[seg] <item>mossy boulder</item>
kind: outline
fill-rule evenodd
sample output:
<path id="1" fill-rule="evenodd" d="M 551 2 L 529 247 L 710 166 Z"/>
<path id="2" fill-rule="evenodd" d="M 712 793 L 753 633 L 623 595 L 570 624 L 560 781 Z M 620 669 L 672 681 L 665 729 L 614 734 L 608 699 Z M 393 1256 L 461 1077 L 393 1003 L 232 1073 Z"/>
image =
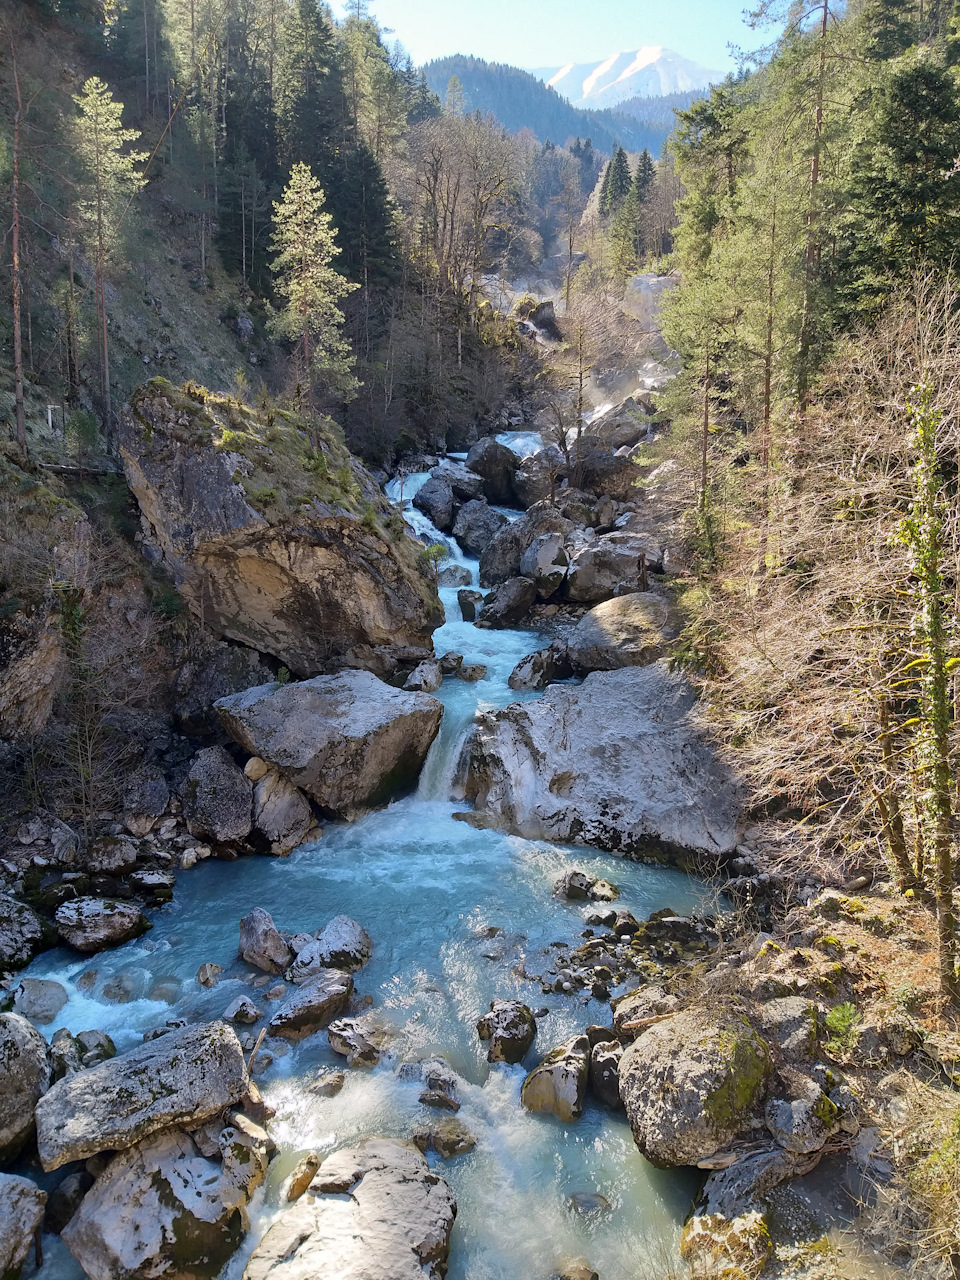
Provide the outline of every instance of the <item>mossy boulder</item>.
<path id="1" fill-rule="evenodd" d="M 696 1276 L 709 1276 L 713 1280 L 755 1280 L 763 1271 L 773 1252 L 772 1238 L 763 1215 L 754 1209 L 730 1221 L 720 1214 L 694 1216 L 685 1227 L 681 1241 L 681 1255 Z"/>
<path id="2" fill-rule="evenodd" d="M 766 1043 L 746 1021 L 732 1010 L 718 1011 L 686 1010 L 648 1028 L 624 1053 L 620 1066 L 620 1090 L 637 1146 L 646 1158 L 660 1167 L 695 1164 L 722 1149 L 753 1124 L 763 1098 L 770 1069 L 770 1055 Z"/>

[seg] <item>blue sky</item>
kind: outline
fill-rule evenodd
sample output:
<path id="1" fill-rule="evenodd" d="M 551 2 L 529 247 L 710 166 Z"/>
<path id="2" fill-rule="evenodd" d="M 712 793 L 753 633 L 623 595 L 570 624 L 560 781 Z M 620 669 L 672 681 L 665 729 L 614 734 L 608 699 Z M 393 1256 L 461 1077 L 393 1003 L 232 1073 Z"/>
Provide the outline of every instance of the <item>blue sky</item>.
<path id="1" fill-rule="evenodd" d="M 727 70 L 733 68 L 727 52 L 728 42 L 754 49 L 764 42 L 760 33 L 751 32 L 741 19 L 749 0 L 371 0 L 370 9 L 384 27 L 391 28 L 418 63 L 457 52 L 526 67 L 560 65 L 569 61 L 595 62 L 616 51 L 632 50 L 644 45 L 663 45 L 712 69 Z M 333 9 L 339 16 L 348 7 L 344 0 L 333 0 Z"/>

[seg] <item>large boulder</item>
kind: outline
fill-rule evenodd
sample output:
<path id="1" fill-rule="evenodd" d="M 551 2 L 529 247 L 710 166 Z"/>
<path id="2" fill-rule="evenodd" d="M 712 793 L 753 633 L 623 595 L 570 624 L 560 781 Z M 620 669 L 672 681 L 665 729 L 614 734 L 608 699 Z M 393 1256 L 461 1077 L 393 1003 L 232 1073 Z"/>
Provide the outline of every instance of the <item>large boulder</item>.
<path id="1" fill-rule="evenodd" d="M 36 1023 L 43 1025 L 53 1022 L 60 1010 L 68 1003 L 68 993 L 61 983 L 47 979 L 23 978 L 16 989 L 14 997 L 14 1011 Z"/>
<path id="2" fill-rule="evenodd" d="M 576 465 L 576 470 L 580 487 L 590 492 L 609 496 L 619 501 L 635 501 L 640 495 L 638 485 L 643 473 L 641 469 L 630 457 L 600 447 L 587 450 Z"/>
<path id="3" fill-rule="evenodd" d="M 513 479 L 521 461 L 514 451 L 497 441 L 495 437 L 485 437 L 472 446 L 467 456 L 466 467 L 483 479 L 485 497 L 490 503 L 510 507 L 518 505 Z"/>
<path id="4" fill-rule="evenodd" d="M 394 689 L 367 671 L 351 670 L 298 683 L 262 685 L 220 700 L 216 706 L 226 730 L 247 751 L 274 766 L 295 785 L 303 789 L 328 815 L 349 820 L 388 802 L 414 784 L 428 750 L 439 728 L 443 704 L 429 695 Z"/>
<path id="5" fill-rule="evenodd" d="M 376 520 L 363 519 L 367 503 L 386 517 L 387 502 L 371 476 L 332 438 L 311 441 L 301 424 L 281 413 L 261 419 L 255 410 L 189 385 L 181 390 L 158 378 L 136 391 L 122 417 L 119 440 L 125 475 L 140 507 L 146 550 L 165 565 L 186 604 L 205 628 L 278 659 L 297 675 L 310 676 L 326 668 L 332 658 L 356 647 L 404 644 L 424 647 L 442 618 L 436 597 L 416 566 L 416 546 L 410 539 L 385 537 Z"/>
<path id="6" fill-rule="evenodd" d="M 488 1044 L 487 1062 L 519 1063 L 534 1042 L 537 1029 L 536 1022 L 528 1006 L 517 1000 L 493 1000 L 489 1010 L 477 1023 L 477 1035 Z"/>
<path id="7" fill-rule="evenodd" d="M 184 813 L 190 833 L 197 838 L 221 844 L 237 843 L 246 839 L 252 828 L 253 785 L 245 774 L 222 747 L 215 746 L 199 751 L 193 760 L 184 786 Z"/>
<path id="8" fill-rule="evenodd" d="M 637 1146 L 647 1159 L 659 1167 L 698 1164 L 729 1145 L 743 1131 L 751 1127 L 762 1104 L 770 1068 L 770 1053 L 763 1039 L 734 1011 L 689 1010 L 669 1017 L 646 1029 L 624 1053 L 619 1066 L 620 1092 Z"/>
<path id="9" fill-rule="evenodd" d="M 569 563 L 569 556 L 560 533 L 554 532 L 538 535 L 523 554 L 520 563 L 520 571 L 522 575 L 533 580 L 536 586 L 538 598 L 546 601 L 557 592 L 564 583 Z"/>
<path id="10" fill-rule="evenodd" d="M 239 921 L 239 942 L 238 953 L 241 959 L 268 973 L 281 975 L 292 961 L 294 953 L 275 927 L 272 916 L 262 908 L 256 907 Z"/>
<path id="11" fill-rule="evenodd" d="M 18 968 L 27 964 L 43 946 L 43 928 L 38 917 L 29 907 L 8 895 L 0 893 L 0 969 Z"/>
<path id="12" fill-rule="evenodd" d="M 315 825 L 312 809 L 304 794 L 276 769 L 264 764 L 262 773 L 255 779 L 253 791 L 253 827 L 273 856 L 285 856 L 302 843 Z"/>
<path id="13" fill-rule="evenodd" d="M 295 988 L 277 1008 L 268 1026 L 268 1035 L 292 1041 L 297 1041 L 324 1028 L 345 1010 L 353 991 L 353 981 L 351 975 L 336 969 L 326 969 L 318 976 Z"/>
<path id="14" fill-rule="evenodd" d="M 480 556 L 500 530 L 509 523 L 506 516 L 490 507 L 484 500 L 473 500 L 465 504 L 458 513 L 453 526 L 453 535 L 466 554 L 473 556 Z"/>
<path id="15" fill-rule="evenodd" d="M 599 603 L 615 596 L 643 590 L 645 571 L 658 568 L 660 564 L 650 558 L 658 552 L 645 537 L 625 532 L 613 532 L 591 541 L 574 552 L 571 560 L 565 587 L 566 594 L 570 600 L 580 603 Z"/>
<path id="16" fill-rule="evenodd" d="M 346 915 L 340 915 L 331 920 L 324 928 L 298 950 L 296 958 L 286 971 L 287 980 L 299 985 L 321 975 L 324 969 L 337 969 L 351 973 L 357 971 L 367 963 L 372 952 L 372 940 L 359 923 Z"/>
<path id="17" fill-rule="evenodd" d="M 821 1150 L 827 1141 L 840 1127 L 840 1109 L 807 1074 L 787 1066 L 779 1071 L 776 1085 L 766 1103 L 765 1120 L 768 1130 L 780 1146 L 794 1155 L 806 1156 Z"/>
<path id="18" fill-rule="evenodd" d="M 181 1128 L 171 1128 L 150 1137 L 115 1156 L 96 1180 L 61 1235 L 71 1252 L 91 1280 L 166 1280 L 170 1277 L 210 1277 L 218 1273 L 243 1240 L 247 1223 L 245 1205 L 266 1176 L 268 1136 L 249 1121 L 220 1129 L 213 1154 L 201 1151 L 195 1139 Z"/>
<path id="19" fill-rule="evenodd" d="M 484 497 L 484 482 L 482 477 L 466 467 L 464 463 L 446 457 L 430 471 L 430 475 L 443 480 L 451 487 L 455 499 L 459 502 L 466 502 Z"/>
<path id="20" fill-rule="evenodd" d="M 123 796 L 124 823 L 129 831 L 136 836 L 144 836 L 152 830 L 158 820 L 166 811 L 170 798 L 169 784 L 162 770 L 156 763 L 145 763 L 129 774 L 125 781 Z"/>
<path id="21" fill-rule="evenodd" d="M 565 541 L 576 533 L 576 525 L 547 502 L 540 502 L 531 508 L 521 517 L 505 525 L 493 539 L 480 556 L 479 579 L 482 586 L 495 586 L 520 575 L 522 557 L 535 540 L 544 534 L 559 533 Z"/>
<path id="22" fill-rule="evenodd" d="M 221 1021 L 168 1032 L 130 1052 L 58 1081 L 42 1098 L 36 1108 L 37 1140 L 42 1166 L 48 1171 L 106 1150 L 125 1150 L 160 1130 L 186 1122 L 194 1127 L 239 1101 L 248 1089 L 248 1078 L 242 1050 L 234 1031 Z"/>
<path id="23" fill-rule="evenodd" d="M 593 671 L 608 671 L 630 666 L 644 666 L 664 657 L 668 640 L 677 633 L 671 625 L 669 604 L 663 597 L 647 592 L 619 596 L 596 606 L 581 619 L 567 638 L 567 655 L 577 674 L 586 674 Z"/>
<path id="24" fill-rule="evenodd" d="M 525 509 L 537 503 L 554 498 L 559 490 L 560 481 L 567 475 L 566 462 L 562 452 L 555 444 L 548 444 L 541 450 L 522 459 L 521 464 L 513 479 L 514 488 L 519 505 Z"/>
<path id="25" fill-rule="evenodd" d="M 553 685 L 540 699 L 481 714 L 465 750 L 465 793 L 476 805 L 469 821 L 534 839 L 584 843 L 629 856 L 668 856 L 699 864 L 720 862 L 736 848 L 740 793 L 731 772 L 717 757 L 697 714 L 696 696 L 683 677 L 660 663 L 651 666 L 590 674 L 580 687 Z"/>
<path id="26" fill-rule="evenodd" d="M 43 1220 L 47 1197 L 46 1193 L 30 1180 L 22 1177 L 0 1174 L 0 1276 L 5 1280 L 16 1280 L 34 1242 L 34 1237 Z"/>
<path id="27" fill-rule="evenodd" d="M 435 527 L 442 532 L 449 532 L 453 526 L 455 509 L 455 502 L 452 487 L 446 478 L 432 474 L 414 496 L 413 505 L 426 516 Z"/>
<path id="28" fill-rule="evenodd" d="M 0 1017 L 0 1165 L 8 1163 L 17 1156 L 34 1130 L 34 1109 L 50 1085 L 51 1072 L 45 1039 L 24 1017 L 14 1013 L 2 1013 Z"/>
<path id="29" fill-rule="evenodd" d="M 322 1276 L 345 1280 L 444 1280 L 457 1203 L 445 1181 L 432 1171 L 421 1153 L 410 1143 L 384 1139 L 366 1139 L 355 1147 L 335 1153 L 324 1161 L 304 1195 L 272 1224 L 253 1253 L 244 1273 L 244 1280 L 312 1280 Z"/>
<path id="30" fill-rule="evenodd" d="M 521 1089 L 521 1101 L 529 1111 L 550 1113 L 567 1122 L 578 1119 L 582 1113 L 587 1088 L 591 1049 L 589 1039 L 581 1033 L 551 1050 L 537 1067 L 528 1074 Z"/>
<path id="31" fill-rule="evenodd" d="M 102 898 L 82 897 L 62 904 L 55 912 L 54 920 L 61 939 L 70 946 L 83 953 L 92 953 L 118 946 L 144 933 L 152 927 L 143 912 L 133 903 Z"/>
<path id="32" fill-rule="evenodd" d="M 502 629 L 514 626 L 522 621 L 536 602 L 537 596 L 537 587 L 529 578 L 517 577 L 504 582 L 488 594 L 477 618 L 476 624 L 482 628 Z"/>
<path id="33" fill-rule="evenodd" d="M 619 1071 L 623 1048 L 617 1040 L 605 1040 L 594 1045 L 591 1051 L 589 1071 L 589 1084 L 591 1092 L 596 1099 L 611 1108 L 618 1109 L 622 1106 L 619 1083 Z"/>
<path id="34" fill-rule="evenodd" d="M 547 648 L 532 652 L 521 659 L 508 678 L 508 686 L 516 691 L 540 690 L 557 681 L 569 679 L 574 673 L 568 657 L 565 642 L 556 641 Z"/>

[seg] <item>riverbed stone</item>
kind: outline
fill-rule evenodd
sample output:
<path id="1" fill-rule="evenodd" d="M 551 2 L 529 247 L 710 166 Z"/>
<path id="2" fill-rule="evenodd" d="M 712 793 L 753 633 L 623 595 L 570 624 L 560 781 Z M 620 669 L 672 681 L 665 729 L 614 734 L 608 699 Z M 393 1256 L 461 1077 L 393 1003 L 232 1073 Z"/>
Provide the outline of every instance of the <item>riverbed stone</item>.
<path id="1" fill-rule="evenodd" d="M 169 1276 L 198 1277 L 217 1275 L 241 1243 L 247 1226 L 246 1204 L 267 1173 L 267 1137 L 247 1120 L 244 1124 L 222 1127 L 210 1156 L 187 1131 L 174 1127 L 149 1137 L 111 1159 L 62 1233 L 62 1238 L 91 1280 L 160 1280 Z"/>
<path id="2" fill-rule="evenodd" d="M 536 1022 L 528 1006 L 518 1000 L 492 1000 L 489 1011 L 477 1022 L 477 1032 L 480 1039 L 488 1042 L 487 1062 L 519 1063 L 533 1043 L 537 1030 Z"/>
<path id="3" fill-rule="evenodd" d="M 351 975 L 336 969 L 325 969 L 321 975 L 296 988 L 286 998 L 273 1015 L 268 1026 L 268 1035 L 293 1041 L 297 1041 L 324 1028 L 345 1010 L 353 991 L 353 981 Z"/>
<path id="4" fill-rule="evenodd" d="M 265 766 L 263 774 L 254 780 L 253 799 L 253 826 L 263 839 L 271 855 L 283 858 L 302 843 L 315 825 L 312 809 L 305 795 L 277 769 Z"/>
<path id="5" fill-rule="evenodd" d="M 596 1099 L 612 1109 L 620 1109 L 622 1105 L 619 1084 L 619 1071 L 623 1048 L 617 1041 L 612 1040 L 594 1044 L 591 1050 L 589 1073 L 589 1084 L 591 1092 Z"/>
<path id="6" fill-rule="evenodd" d="M 476 625 L 487 628 L 498 629 L 510 628 L 522 622 L 537 599 L 536 585 L 529 578 L 517 577 L 508 580 L 491 591 L 485 599 L 477 619 Z"/>
<path id="7" fill-rule="evenodd" d="M 34 1237 L 43 1220 L 47 1196 L 36 1184 L 27 1178 L 0 1173 L 0 1276 L 5 1280 L 16 1280 L 34 1242 Z"/>
<path id="8" fill-rule="evenodd" d="M 464 662 L 458 669 L 456 674 L 458 678 L 467 683 L 475 683 L 487 678 L 488 670 L 487 666 L 483 664 L 469 663 Z"/>
<path id="9" fill-rule="evenodd" d="M 565 1122 L 577 1120 L 581 1116 L 586 1094 L 590 1061 L 590 1043 L 585 1034 L 573 1037 L 549 1052 L 538 1066 L 527 1075 L 521 1090 L 521 1101 L 529 1111 L 553 1114 Z"/>
<path id="10" fill-rule="evenodd" d="M 170 792 L 167 780 L 161 768 L 156 763 L 146 763 L 131 772 L 125 782 L 123 796 L 124 823 L 131 834 L 140 837 L 147 835 L 166 811 L 170 800 Z"/>
<path id="11" fill-rule="evenodd" d="M 243 1280 L 313 1280 L 320 1276 L 336 1276 L 336 1280 L 444 1280 L 457 1202 L 445 1181 L 430 1169 L 425 1158 L 411 1143 L 373 1138 L 327 1157 L 305 1194 L 273 1223 L 251 1256 Z"/>
<path id="12" fill-rule="evenodd" d="M 348 1018 L 338 1018 L 330 1023 L 327 1029 L 328 1040 L 331 1048 L 334 1052 L 346 1058 L 348 1066 L 352 1068 L 366 1068 L 375 1066 L 380 1058 L 380 1036 L 375 1028 L 362 1018 Z"/>
<path id="13" fill-rule="evenodd" d="M 548 600 L 559 591 L 565 580 L 569 564 L 569 554 L 564 545 L 563 534 L 551 532 L 538 535 L 522 555 L 520 562 L 520 574 L 534 581 L 539 600 Z"/>
<path id="14" fill-rule="evenodd" d="M 45 1039 L 27 1019 L 16 1013 L 1 1013 L 0 1018 L 0 1165 L 7 1164 L 18 1155 L 34 1130 L 34 1109 L 50 1084 L 51 1072 Z"/>
<path id="15" fill-rule="evenodd" d="M 345 914 L 341 914 L 329 921 L 316 937 L 316 954 L 325 966 L 353 972 L 363 967 L 371 957 L 373 944 L 368 934 L 358 922 Z"/>
<path id="16" fill-rule="evenodd" d="M 448 588 L 458 588 L 470 586 L 473 580 L 472 571 L 464 565 L 454 563 L 445 566 L 438 571 L 437 582 L 439 587 Z"/>
<path id="17" fill-rule="evenodd" d="M 36 1107 L 37 1140 L 42 1166 L 48 1171 L 106 1150 L 126 1150 L 159 1130 L 185 1122 L 196 1125 L 241 1100 L 249 1084 L 242 1050 L 234 1031 L 221 1021 L 171 1031 L 123 1055 L 59 1081 L 43 1097 Z"/>
<path id="18" fill-rule="evenodd" d="M 476 1144 L 476 1137 L 463 1122 L 453 1117 L 448 1117 L 437 1121 L 416 1125 L 412 1133 L 412 1142 L 424 1153 L 433 1149 L 442 1159 L 449 1159 L 472 1150 Z"/>
<path id="19" fill-rule="evenodd" d="M 646 1029 L 623 1054 L 620 1065 L 620 1092 L 636 1143 L 643 1156 L 661 1168 L 697 1163 L 725 1147 L 754 1122 L 765 1091 L 770 1065 L 769 1047 L 734 1010 L 709 1011 L 694 1009 L 676 1014 Z"/>
<path id="20" fill-rule="evenodd" d="M 353 820 L 365 812 L 389 802 L 415 783 L 429 748 L 440 726 L 443 704 L 429 695 L 395 689 L 366 670 L 351 670 L 286 685 L 263 685 L 220 700 L 216 705 L 226 730 L 244 749 L 273 765 L 295 785 L 305 791 L 329 816 Z"/>
<path id="21" fill-rule="evenodd" d="M 259 1021 L 262 1015 L 253 1001 L 246 997 L 239 996 L 227 1006 L 222 1016 L 225 1020 L 245 1025 L 252 1025 Z"/>
<path id="22" fill-rule="evenodd" d="M 578 548 L 572 556 L 565 586 L 565 593 L 572 602 L 596 604 L 619 595 L 643 591 L 645 569 L 655 569 L 659 567 L 656 561 L 657 551 L 646 537 L 628 532 L 614 532 L 597 538 Z"/>
<path id="23" fill-rule="evenodd" d="M 14 995 L 14 1011 L 36 1023 L 44 1025 L 52 1022 L 68 1000 L 68 993 L 62 984 L 53 980 L 29 978 L 23 978 L 19 984 Z"/>
<path id="24" fill-rule="evenodd" d="M 482 478 L 484 492 L 489 502 L 499 505 L 510 507 L 518 505 L 514 482 L 514 476 L 520 465 L 520 459 L 516 453 L 491 435 L 478 441 L 469 450 L 465 464 L 468 470 Z"/>
<path id="25" fill-rule="evenodd" d="M 414 507 L 423 513 L 440 532 L 449 532 L 453 525 L 456 504 L 452 487 L 448 480 L 440 475 L 431 475 L 420 488 L 412 499 Z"/>
<path id="26" fill-rule="evenodd" d="M 484 598 L 483 593 L 474 589 L 463 589 L 458 592 L 458 601 L 463 621 L 471 622 L 475 621 L 478 609 L 482 606 Z"/>
<path id="27" fill-rule="evenodd" d="M 240 958 L 269 974 L 283 974 L 293 959 L 293 952 L 274 925 L 272 916 L 262 908 L 256 907 L 239 921 L 239 942 L 238 953 Z"/>
<path id="28" fill-rule="evenodd" d="M 475 500 L 465 503 L 457 514 L 453 527 L 453 536 L 467 555 L 479 557 L 496 535 L 508 522 L 507 517 L 489 506 L 485 500 Z"/>
<path id="29" fill-rule="evenodd" d="M 661 664 L 592 674 L 579 686 L 553 685 L 539 699 L 481 713 L 464 749 L 466 798 L 476 803 L 468 821 L 532 839 L 588 844 L 627 856 L 721 863 L 737 846 L 742 797 L 735 775 L 714 749 L 707 726 L 700 720 L 695 692 L 682 675 Z"/>
<path id="30" fill-rule="evenodd" d="M 547 502 L 539 502 L 518 519 L 503 527 L 480 556 L 479 579 L 482 586 L 495 586 L 519 575 L 523 555 L 538 536 L 556 532 L 563 537 L 565 547 L 568 540 L 578 533 L 577 526 Z"/>
<path id="31" fill-rule="evenodd" d="M 443 672 L 438 661 L 428 660 L 421 663 L 410 673 L 403 686 L 405 690 L 426 693 L 433 693 L 441 688 L 443 681 Z"/>
<path id="32" fill-rule="evenodd" d="M 39 918 L 31 908 L 9 895 L 0 893 L 0 969 L 21 967 L 29 963 L 42 948 L 43 940 L 43 928 Z"/>
<path id="33" fill-rule="evenodd" d="M 118 946 L 141 935 L 153 926 L 140 909 L 132 903 L 105 898 L 82 897 L 62 904 L 56 911 L 54 920 L 61 939 L 70 946 L 83 953 L 93 953 Z"/>
<path id="34" fill-rule="evenodd" d="M 594 671 L 616 670 L 624 667 L 649 665 L 664 656 L 669 639 L 676 634 L 676 628 L 671 626 L 669 606 L 665 598 L 650 592 L 639 592 L 620 596 L 597 605 L 582 618 L 567 638 L 567 655 L 574 670 L 579 676 Z"/>

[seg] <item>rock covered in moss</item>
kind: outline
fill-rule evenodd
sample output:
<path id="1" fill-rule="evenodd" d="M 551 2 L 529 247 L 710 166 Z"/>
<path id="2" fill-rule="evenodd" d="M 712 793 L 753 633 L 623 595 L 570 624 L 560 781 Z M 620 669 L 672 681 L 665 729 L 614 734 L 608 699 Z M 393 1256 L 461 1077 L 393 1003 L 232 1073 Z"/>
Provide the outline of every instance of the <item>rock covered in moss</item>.
<path id="1" fill-rule="evenodd" d="M 443 617 L 435 595 L 416 567 L 416 544 L 388 526 L 390 512 L 378 486 L 341 444 L 334 429 L 314 426 L 312 439 L 295 415 L 277 410 L 268 421 L 240 402 L 191 386 L 180 389 L 158 378 L 135 393 L 120 422 L 120 449 L 126 477 L 139 503 L 144 531 L 191 611 L 209 630 L 276 658 L 297 675 L 313 675 L 356 646 L 425 645 Z"/>
<path id="2" fill-rule="evenodd" d="M 480 1039 L 488 1042 L 487 1061 L 492 1062 L 519 1063 L 533 1043 L 537 1029 L 531 1010 L 522 1002 L 514 1000 L 493 1000 L 489 1010 L 477 1023 L 477 1032 Z"/>
<path id="3" fill-rule="evenodd" d="M 134 1050 L 59 1081 L 37 1104 L 36 1115 L 38 1147 L 43 1168 L 48 1171 L 106 1150 L 125 1150 L 162 1129 L 186 1122 L 196 1125 L 239 1101 L 249 1087 L 242 1049 L 234 1031 L 221 1021 L 168 1032 Z"/>
<path id="4" fill-rule="evenodd" d="M 2 1013 L 0 1017 L 0 1165 L 8 1163 L 18 1155 L 34 1128 L 34 1108 L 50 1085 L 51 1073 L 45 1039 L 25 1018 L 15 1013 Z"/>
<path id="5" fill-rule="evenodd" d="M 521 1101 L 529 1111 L 554 1114 L 566 1123 L 578 1119 L 582 1113 L 586 1093 L 591 1049 L 587 1036 L 582 1034 L 573 1037 L 550 1051 L 538 1065 L 527 1075 L 521 1090 Z"/>
<path id="6" fill-rule="evenodd" d="M 313 1280 L 320 1276 L 336 1276 L 338 1280 L 444 1280 L 457 1204 L 446 1182 L 430 1169 L 423 1155 L 410 1143 L 384 1139 L 366 1139 L 356 1146 L 335 1153 L 324 1161 L 305 1194 L 274 1222 L 252 1254 L 243 1280 Z"/>
<path id="7" fill-rule="evenodd" d="M 660 1167 L 695 1164 L 722 1149 L 753 1122 L 764 1095 L 770 1067 L 769 1050 L 758 1034 L 736 1012 L 688 1010 L 674 1015 L 646 1029 L 625 1052 L 620 1062 L 620 1091 L 635 1140 L 644 1157 Z"/>
<path id="8" fill-rule="evenodd" d="M 797 1155 L 807 1155 L 821 1150 L 830 1136 L 840 1127 L 840 1109 L 821 1089 L 815 1081 L 801 1072 L 790 1068 L 783 1068 L 778 1075 L 777 1086 L 765 1106 L 765 1120 L 768 1129 L 777 1142 L 786 1150 Z"/>
<path id="9" fill-rule="evenodd" d="M 440 724 L 444 705 L 430 695 L 394 689 L 366 670 L 351 670 L 289 685 L 263 685 L 220 700 L 216 707 L 226 730 L 245 750 L 277 768 L 284 776 L 311 796 L 325 813 L 350 820 L 389 801 L 414 784 Z"/>
<path id="10" fill-rule="evenodd" d="M 141 935 L 152 927 L 143 912 L 132 903 L 103 898 L 83 897 L 65 903 L 57 908 L 54 919 L 58 931 L 63 941 L 77 950 L 86 953 L 93 953 L 118 946 Z"/>
<path id="11" fill-rule="evenodd" d="M 168 1129 L 118 1154 L 96 1180 L 71 1220 L 63 1229 L 62 1238 L 87 1275 L 98 1280 L 158 1280 L 168 1276 L 197 1277 L 216 1275 L 241 1243 L 247 1222 L 245 1206 L 267 1173 L 267 1135 L 247 1121 L 241 1126 L 228 1125 L 219 1132 L 214 1156 L 203 1154 L 192 1136 L 179 1128 Z"/>

